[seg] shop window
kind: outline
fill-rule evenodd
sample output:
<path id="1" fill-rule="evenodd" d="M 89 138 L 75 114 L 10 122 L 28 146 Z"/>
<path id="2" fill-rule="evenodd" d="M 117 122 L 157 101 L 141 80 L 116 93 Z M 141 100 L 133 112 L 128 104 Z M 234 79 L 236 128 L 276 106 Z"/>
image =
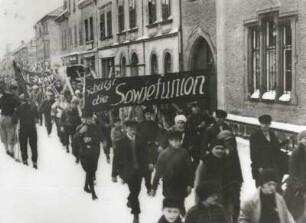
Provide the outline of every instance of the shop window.
<path id="1" fill-rule="evenodd" d="M 105 32 L 105 15 L 103 12 L 100 16 L 100 39 L 104 39 L 106 37 Z"/>
<path id="2" fill-rule="evenodd" d="M 171 15 L 171 5 L 170 0 L 162 0 L 162 16 L 163 20 L 167 20 Z"/>
<path id="3" fill-rule="evenodd" d="M 109 11 L 107 13 L 107 35 L 108 37 L 112 37 L 113 33 L 112 35 L 112 13 L 113 12 Z"/>
<path id="4" fill-rule="evenodd" d="M 133 53 L 131 59 L 131 76 L 137 76 L 139 75 L 138 70 L 138 58 L 136 54 L 137 53 Z"/>
<path id="5" fill-rule="evenodd" d="M 292 37 L 294 32 L 292 28 L 296 22 L 296 17 L 279 17 L 277 13 L 270 14 L 272 15 L 259 16 L 259 21 L 256 23 L 248 25 L 248 84 L 249 98 L 254 99 L 272 101 L 289 102 L 293 96 L 294 86 L 293 80 L 295 76 L 292 65 L 294 64 L 293 50 L 294 41 Z"/>
<path id="6" fill-rule="evenodd" d="M 148 4 L 149 20 L 149 24 L 151 24 L 155 22 L 156 20 L 156 0 L 149 0 Z"/>
<path id="7" fill-rule="evenodd" d="M 158 73 L 158 63 L 156 54 L 152 54 L 151 59 L 151 75 L 159 74 Z"/>
<path id="8" fill-rule="evenodd" d="M 164 73 L 167 74 L 172 72 L 172 66 L 171 55 L 168 51 L 165 55 L 164 62 Z"/>
<path id="9" fill-rule="evenodd" d="M 129 14 L 130 24 L 130 28 L 135 28 L 136 26 L 136 1 L 134 0 L 129 0 Z"/>
<path id="10" fill-rule="evenodd" d="M 123 32 L 124 30 L 124 5 L 123 1 L 122 1 L 118 3 L 118 22 L 119 32 Z"/>

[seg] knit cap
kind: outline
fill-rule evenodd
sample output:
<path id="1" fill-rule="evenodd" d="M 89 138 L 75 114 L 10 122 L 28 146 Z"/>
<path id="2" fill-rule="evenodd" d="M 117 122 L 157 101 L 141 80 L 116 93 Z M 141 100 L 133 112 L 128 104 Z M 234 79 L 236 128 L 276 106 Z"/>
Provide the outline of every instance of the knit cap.
<path id="1" fill-rule="evenodd" d="M 175 123 L 179 122 L 180 121 L 186 122 L 187 120 L 186 116 L 184 115 L 177 115 L 175 118 Z"/>

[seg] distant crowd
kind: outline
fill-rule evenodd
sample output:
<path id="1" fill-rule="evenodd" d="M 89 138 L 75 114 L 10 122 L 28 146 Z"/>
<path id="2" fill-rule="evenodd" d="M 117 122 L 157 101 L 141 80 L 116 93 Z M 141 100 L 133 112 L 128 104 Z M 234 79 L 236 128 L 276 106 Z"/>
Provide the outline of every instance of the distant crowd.
<path id="1" fill-rule="evenodd" d="M 291 155 L 289 166 L 289 174 L 286 191 L 281 189 L 283 175 L 287 173 L 281 160 L 281 145 L 277 137 L 270 128 L 272 117 L 266 113 L 258 117 L 260 128 L 250 136 L 250 145 L 252 174 L 258 189 L 254 196 L 241 204 L 240 197 L 241 187 L 244 182 L 236 137 L 226 121 L 227 112 L 223 110 L 215 110 L 212 114 L 199 102 L 195 101 L 186 105 L 174 104 L 146 106 L 138 105 L 93 113 L 84 113 L 84 102 L 83 87 L 70 91 L 59 85 L 56 90 L 34 85 L 29 94 L 18 94 L 18 86 L 11 84 L 2 95 L 0 102 L 1 115 L 0 120 L 0 129 L 1 139 L 7 154 L 18 162 L 28 165 L 28 143 L 31 150 L 31 159 L 33 168 L 38 169 L 37 134 L 36 124 L 44 124 L 48 135 L 52 132 L 53 124 L 55 123 L 57 135 L 65 151 L 74 155 L 76 164 L 80 164 L 86 173 L 84 191 L 90 194 L 93 200 L 98 199 L 95 189 L 95 181 L 101 147 L 108 163 L 112 166 L 111 180 L 115 183 L 120 179 L 127 185 L 130 192 L 126 204 L 134 217 L 133 223 L 140 223 L 141 205 L 138 198 L 142 187 L 142 178 L 145 183 L 145 189 L 148 195 L 154 197 L 161 184 L 164 200 L 162 206 L 163 214 L 157 223 L 221 223 L 230 222 L 253 223 L 279 223 L 306 222 L 305 214 L 306 182 L 306 130 L 299 134 L 297 147 Z M 195 188 L 195 205 L 189 210 L 185 210 L 185 199 Z M 19 127 L 16 135 L 17 123 Z"/>

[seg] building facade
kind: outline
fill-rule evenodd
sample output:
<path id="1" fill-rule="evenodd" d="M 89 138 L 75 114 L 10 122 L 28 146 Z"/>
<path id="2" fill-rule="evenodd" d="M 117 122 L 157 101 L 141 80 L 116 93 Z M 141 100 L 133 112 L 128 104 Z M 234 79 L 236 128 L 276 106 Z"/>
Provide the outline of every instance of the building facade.
<path id="1" fill-rule="evenodd" d="M 182 4 L 183 37 L 184 69 L 189 70 L 213 62 L 215 68 L 216 103 L 216 107 L 223 108 L 233 115 L 256 118 L 263 113 L 271 114 L 274 120 L 281 123 L 306 124 L 305 87 L 305 79 L 304 75 L 306 67 L 305 53 L 306 41 L 305 35 L 306 29 L 305 15 L 306 1 L 290 0 L 261 1 L 241 0 L 236 1 L 216 0 L 184 0 Z"/>
<path id="2" fill-rule="evenodd" d="M 62 7 L 59 7 L 46 15 L 36 23 L 34 27 L 37 45 L 37 71 L 43 71 L 58 68 L 61 64 L 60 51 L 61 47 L 60 43 L 59 28 L 54 19 L 63 11 Z"/>
<path id="3" fill-rule="evenodd" d="M 37 53 L 37 49 L 36 40 L 33 39 L 28 42 L 26 42 L 22 41 L 19 47 L 15 50 L 13 54 L 15 62 L 21 67 L 26 70 L 33 71 L 36 69 L 37 59 L 36 55 Z"/>

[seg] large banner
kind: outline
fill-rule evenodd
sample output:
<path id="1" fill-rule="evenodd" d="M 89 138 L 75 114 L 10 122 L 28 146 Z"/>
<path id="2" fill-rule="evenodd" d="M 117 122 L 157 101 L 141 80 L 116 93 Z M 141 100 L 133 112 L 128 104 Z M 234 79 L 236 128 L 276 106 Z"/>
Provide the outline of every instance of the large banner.
<path id="1" fill-rule="evenodd" d="M 209 75 L 205 74 L 203 70 L 200 72 L 185 72 L 168 74 L 164 76 L 155 75 L 131 77 L 123 77 L 103 79 L 86 79 L 85 106 L 85 112 L 87 113 L 96 112 L 118 107 L 124 107 L 139 104 L 151 104 L 170 103 L 179 100 L 179 101 L 204 100 L 208 99 L 209 95 Z"/>

